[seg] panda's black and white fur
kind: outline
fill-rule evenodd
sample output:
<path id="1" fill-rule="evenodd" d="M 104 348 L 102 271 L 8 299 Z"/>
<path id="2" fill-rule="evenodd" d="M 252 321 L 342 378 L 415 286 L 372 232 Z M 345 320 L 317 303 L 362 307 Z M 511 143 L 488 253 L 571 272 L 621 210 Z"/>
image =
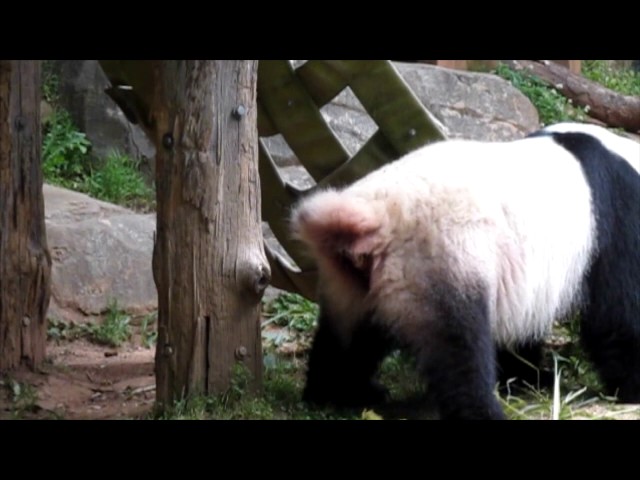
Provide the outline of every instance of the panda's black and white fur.
<path id="1" fill-rule="evenodd" d="M 625 402 L 640 402 L 640 145 L 598 127 L 575 124 L 559 124 L 542 130 L 523 140 L 501 143 L 452 140 L 426 146 L 370 174 L 345 189 L 319 191 L 302 200 L 292 214 L 293 231 L 309 248 L 318 265 L 320 317 L 310 356 L 304 399 L 312 402 L 354 405 L 374 403 L 384 398 L 384 389 L 374 380 L 377 369 L 394 341 L 413 352 L 442 418 L 505 418 L 493 391 L 500 374 L 511 374 L 507 351 L 516 349 L 532 359 L 539 355 L 540 342 L 556 320 L 574 311 L 581 312 L 581 340 L 609 392 Z"/>

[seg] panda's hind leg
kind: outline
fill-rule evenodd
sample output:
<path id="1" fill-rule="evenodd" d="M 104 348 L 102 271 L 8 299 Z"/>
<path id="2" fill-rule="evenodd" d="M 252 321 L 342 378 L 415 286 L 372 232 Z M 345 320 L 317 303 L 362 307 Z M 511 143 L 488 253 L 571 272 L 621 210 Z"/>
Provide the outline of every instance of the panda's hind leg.
<path id="1" fill-rule="evenodd" d="M 505 417 L 494 391 L 497 378 L 496 353 L 491 333 L 486 295 L 481 288 L 472 288 L 465 291 L 450 286 L 432 290 L 425 300 L 424 309 L 426 319 L 422 326 L 423 331 L 413 335 L 419 370 L 424 377 L 428 387 L 427 393 L 435 400 L 442 419 L 504 419 Z"/>
<path id="2" fill-rule="evenodd" d="M 622 403 L 640 403 L 640 333 L 634 331 L 630 326 L 619 321 L 617 326 L 613 325 L 602 325 L 605 321 L 597 319 L 598 315 L 591 312 L 584 314 L 585 318 L 582 323 L 581 332 L 581 341 L 602 381 L 608 394 L 617 397 Z"/>
<path id="3" fill-rule="evenodd" d="M 593 265 L 590 280 L 590 300 L 588 305 L 581 313 L 581 342 L 605 386 L 607 394 L 616 396 L 623 403 L 640 403 L 640 265 L 623 265 L 611 255 L 606 261 L 599 260 Z"/>
<path id="4" fill-rule="evenodd" d="M 308 362 L 306 383 L 303 395 L 303 401 L 320 405 L 329 404 L 341 407 L 371 406 L 382 403 L 388 398 L 388 392 L 376 379 L 376 374 L 383 359 L 392 350 L 392 343 L 384 330 L 371 322 L 366 318 L 360 322 L 349 339 L 342 338 L 334 328 L 334 322 L 321 307 L 321 314 L 318 321 L 318 328 L 313 340 Z"/>

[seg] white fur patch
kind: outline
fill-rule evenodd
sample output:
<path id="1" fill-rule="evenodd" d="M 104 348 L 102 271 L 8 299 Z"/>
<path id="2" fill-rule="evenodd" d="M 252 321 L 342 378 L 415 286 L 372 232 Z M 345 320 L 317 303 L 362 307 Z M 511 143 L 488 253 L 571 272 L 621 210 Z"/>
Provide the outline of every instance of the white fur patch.
<path id="1" fill-rule="evenodd" d="M 442 280 L 461 289 L 475 288 L 480 284 L 487 288 L 491 324 L 495 340 L 508 346 L 520 340 L 545 335 L 555 319 L 565 314 L 579 299 L 581 282 L 593 248 L 595 224 L 591 209 L 591 194 L 580 165 L 573 156 L 546 136 L 505 143 L 492 143 L 452 140 L 426 146 L 370 174 L 342 191 L 320 192 L 301 202 L 294 216 L 294 229 L 301 215 L 311 219 L 325 201 L 338 211 L 359 210 L 374 215 L 380 225 L 375 235 L 382 261 L 378 270 L 371 275 L 371 286 L 368 294 L 338 277 L 321 255 L 317 257 L 320 273 L 320 285 L 346 339 L 362 311 L 374 305 L 395 333 L 410 340 L 432 317 L 424 300 L 431 287 Z M 302 236 L 316 254 L 321 252 L 313 245 L 315 236 Z"/>

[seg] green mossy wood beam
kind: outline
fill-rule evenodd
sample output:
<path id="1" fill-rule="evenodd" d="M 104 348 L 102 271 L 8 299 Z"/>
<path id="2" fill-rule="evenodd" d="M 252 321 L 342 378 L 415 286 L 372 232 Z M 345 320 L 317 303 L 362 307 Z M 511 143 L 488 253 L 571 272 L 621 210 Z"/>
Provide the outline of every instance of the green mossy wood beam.
<path id="1" fill-rule="evenodd" d="M 280 133 L 319 187 L 340 186 L 351 183 L 379 167 L 427 143 L 444 139 L 445 135 L 438 123 L 420 102 L 390 62 L 382 60 L 361 61 L 353 60 L 312 60 L 295 69 L 288 60 L 260 61 L 258 80 L 258 128 L 260 137 L 268 137 Z M 316 279 L 315 267 L 299 244 L 290 238 L 287 229 L 287 221 L 292 204 L 302 195 L 309 193 L 317 187 L 301 192 L 281 178 L 272 159 L 262 143 L 260 153 L 260 171 L 263 188 L 263 219 L 268 222 L 277 239 L 296 265 L 266 246 L 267 254 L 272 267 L 272 285 L 297 292 L 314 300 Z M 320 109 L 348 86 L 378 126 L 378 130 L 353 156 L 349 154 L 323 118 Z"/>

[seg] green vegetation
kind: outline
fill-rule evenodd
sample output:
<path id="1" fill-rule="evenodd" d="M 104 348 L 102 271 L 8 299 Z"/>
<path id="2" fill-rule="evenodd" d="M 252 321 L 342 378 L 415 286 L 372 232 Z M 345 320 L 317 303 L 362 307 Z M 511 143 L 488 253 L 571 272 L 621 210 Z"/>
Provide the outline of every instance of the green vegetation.
<path id="1" fill-rule="evenodd" d="M 572 106 L 572 101 L 566 98 L 554 88 L 546 84 L 528 72 L 514 70 L 501 63 L 495 71 L 496 74 L 507 80 L 529 98 L 539 112 L 540 120 L 543 125 L 547 125 L 564 121 L 576 121 L 581 122 L 586 120 L 587 114 L 584 108 Z M 595 81 L 612 90 L 627 95 L 640 95 L 640 74 L 630 70 L 624 70 L 614 69 L 602 60 L 585 60 L 582 64 L 582 73 L 586 78 Z"/>
<path id="2" fill-rule="evenodd" d="M 381 407 L 380 410 L 355 409 L 315 408 L 300 401 L 304 384 L 306 363 L 304 359 L 289 359 L 278 357 L 275 362 L 265 365 L 264 389 L 261 395 L 251 394 L 247 389 L 249 377 L 247 371 L 241 364 L 237 364 L 230 389 L 223 394 L 216 396 L 198 396 L 177 402 L 171 409 L 158 418 L 167 419 L 291 419 L 298 420 L 343 419 L 354 420 L 361 419 L 406 418 L 405 403 Z M 381 380 L 389 387 L 394 401 L 401 402 L 408 398 L 413 400 L 422 398 L 424 391 L 416 376 L 412 360 L 401 354 L 393 354 L 384 363 L 381 370 Z"/>
<path id="3" fill-rule="evenodd" d="M 49 318 L 48 323 L 47 334 L 48 340 L 52 340 L 57 342 L 64 341 L 73 341 L 79 338 L 87 336 L 88 334 L 87 330 L 84 325 L 78 325 L 53 318 Z"/>
<path id="4" fill-rule="evenodd" d="M 43 171 L 45 181 L 67 188 L 78 190 L 82 190 L 83 180 L 87 173 L 86 165 L 88 161 L 87 156 L 90 147 L 90 143 L 85 134 L 78 131 L 74 125 L 68 113 L 63 110 L 55 110 L 45 124 L 45 132 L 42 149 Z"/>
<path id="5" fill-rule="evenodd" d="M 91 170 L 81 186 L 81 190 L 93 197 L 106 201 L 138 209 L 148 210 L 155 203 L 155 193 L 145 182 L 138 169 L 138 163 L 126 155 L 118 152 L 111 152 L 99 167 Z"/>
<path id="6" fill-rule="evenodd" d="M 615 404 L 615 399 L 606 396 L 602 393 L 604 389 L 596 373 L 579 343 L 580 317 L 576 316 L 556 327 L 548 343 L 545 369 L 553 372 L 556 384 L 550 389 L 540 389 L 529 385 L 526 391 L 513 390 L 502 396 L 500 400 L 507 415 L 513 419 L 566 419 L 589 418 L 614 418 L 622 413 L 628 412 L 630 408 Z M 640 407 L 632 410 L 640 414 Z"/>
<path id="7" fill-rule="evenodd" d="M 586 117 L 584 110 L 573 106 L 571 101 L 566 98 L 554 88 L 548 86 L 536 77 L 526 72 L 513 70 L 503 64 L 499 64 L 495 73 L 508 81 L 525 95 L 534 105 L 538 111 L 541 124 L 547 125 L 564 121 L 584 121 Z"/>
<path id="8" fill-rule="evenodd" d="M 81 338 L 85 338 L 94 343 L 114 347 L 118 347 L 131 338 L 132 334 L 132 328 L 130 324 L 131 317 L 118 309 L 117 301 L 113 300 L 109 302 L 108 309 L 102 322 L 100 323 L 88 323 L 79 325 L 72 323 L 68 323 L 55 319 L 49 319 L 47 333 L 49 339 L 60 341 L 62 340 L 71 341 Z"/>
<path id="9" fill-rule="evenodd" d="M 116 300 L 110 300 L 106 315 L 102 323 L 98 324 L 87 324 L 87 328 L 90 340 L 96 343 L 113 347 L 118 347 L 131 338 L 132 332 L 130 324 L 130 316 L 125 314 L 119 310 Z"/>
<path id="10" fill-rule="evenodd" d="M 319 310 L 316 304 L 299 295 L 291 293 L 282 293 L 278 297 L 263 304 L 263 315 L 265 320 L 262 324 L 262 335 L 265 354 L 265 363 L 268 367 L 277 355 L 307 350 L 310 346 L 311 336 L 314 331 Z"/>
<path id="11" fill-rule="evenodd" d="M 309 332 L 314 328 L 318 314 L 318 305 L 297 294 L 291 293 L 284 293 L 265 305 L 263 312 L 268 321 L 264 325 L 273 324 L 283 327 L 287 327 L 298 332 Z"/>
<path id="12" fill-rule="evenodd" d="M 551 390 L 540 390 L 530 385 L 526 392 L 518 391 L 516 395 L 511 392 L 500 397 L 500 401 L 509 419 L 550 419 L 557 420 L 580 419 L 612 419 L 624 413 L 640 413 L 640 408 L 636 407 L 632 408 L 615 404 L 615 399 L 607 397 L 600 393 L 602 388 L 594 390 L 592 386 L 598 384 L 598 380 L 590 366 L 584 361 L 576 356 L 569 359 L 553 354 L 555 383 Z"/>
<path id="13" fill-rule="evenodd" d="M 98 199 L 145 211 L 153 209 L 155 201 L 155 192 L 145 182 L 139 170 L 138 162 L 123 154 L 115 151 L 103 159 L 94 159 L 90 157 L 91 144 L 84 133 L 80 132 L 67 111 L 59 105 L 58 85 L 59 81 L 56 75 L 52 73 L 50 65 L 45 62 L 42 88 L 43 98 L 49 102 L 53 108 L 53 112 L 43 123 L 43 140 L 42 153 L 44 178 L 45 182 L 84 193 Z"/>
<path id="14" fill-rule="evenodd" d="M 142 345 L 146 348 L 151 348 L 156 345 L 157 339 L 157 327 L 153 325 L 157 323 L 157 312 L 154 312 L 145 316 L 142 320 L 140 329 L 141 339 Z"/>
<path id="15" fill-rule="evenodd" d="M 281 360 L 273 366 L 265 368 L 264 391 L 260 396 L 247 391 L 248 373 L 241 364 L 237 364 L 230 389 L 223 394 L 216 396 L 199 396 L 177 402 L 173 408 L 162 415 L 160 419 L 252 419 L 256 420 L 293 419 L 359 419 L 363 412 L 340 411 L 331 409 L 314 409 L 300 401 L 304 379 L 302 373 L 304 369 L 302 363 L 298 361 Z"/>
<path id="16" fill-rule="evenodd" d="M 584 77 L 599 83 L 607 88 L 626 95 L 636 96 L 640 96 L 640 74 L 632 70 L 625 70 L 615 69 L 602 60 L 586 60 L 582 62 L 582 73 Z"/>
<path id="17" fill-rule="evenodd" d="M 425 393 L 425 386 L 422 380 L 418 375 L 416 371 L 415 362 L 414 358 L 401 351 L 396 351 L 387 357 L 382 364 L 380 370 L 380 379 L 381 383 L 389 388 L 390 394 L 393 401 L 402 401 L 403 399 L 423 397 Z"/>

